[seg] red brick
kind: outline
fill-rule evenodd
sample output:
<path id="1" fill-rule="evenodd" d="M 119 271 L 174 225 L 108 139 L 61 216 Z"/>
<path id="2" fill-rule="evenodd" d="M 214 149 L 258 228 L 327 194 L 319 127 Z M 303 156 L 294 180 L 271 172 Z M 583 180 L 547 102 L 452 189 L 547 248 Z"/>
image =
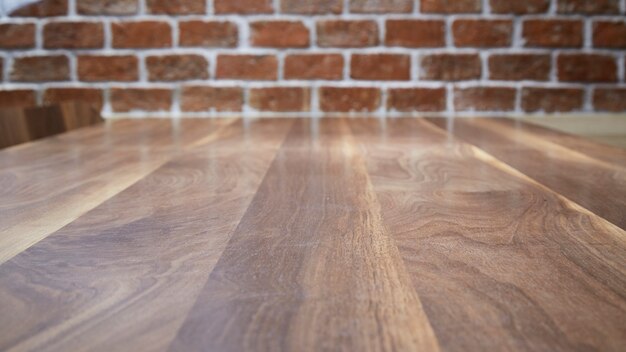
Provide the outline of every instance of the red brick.
<path id="1" fill-rule="evenodd" d="M 258 111 L 290 112 L 309 111 L 310 109 L 310 89 L 302 87 L 275 87 L 273 88 L 252 88 L 249 92 L 249 102 L 250 106 Z"/>
<path id="2" fill-rule="evenodd" d="M 522 107 L 525 112 L 568 112 L 582 109 L 584 93 L 582 89 L 572 88 L 574 89 L 564 88 L 523 88 L 522 93 Z"/>
<path id="3" fill-rule="evenodd" d="M 385 43 L 388 46 L 412 47 L 416 48 L 425 47 L 440 47 L 445 46 L 445 22 L 441 20 L 389 20 L 386 22 Z"/>
<path id="4" fill-rule="evenodd" d="M 152 14 L 164 14 L 179 15 L 200 14 L 204 14 L 206 11 L 206 0 L 146 0 L 147 11 Z"/>
<path id="5" fill-rule="evenodd" d="M 304 79 L 309 80 L 313 79 L 326 80 L 338 80 L 342 78 L 344 61 L 342 54 L 295 54 L 286 56 L 284 66 L 284 79 Z"/>
<path id="6" fill-rule="evenodd" d="M 349 112 L 354 111 L 358 112 L 362 111 L 371 112 L 376 110 L 380 107 L 381 99 L 380 89 L 376 88 L 354 87 L 323 87 L 319 89 L 320 109 L 326 112 Z"/>
<path id="7" fill-rule="evenodd" d="M 32 56 L 15 58 L 10 77 L 12 81 L 21 82 L 34 82 L 57 81 L 69 80 L 69 61 L 67 57 L 63 55 L 50 55 L 46 56 Z"/>
<path id="8" fill-rule="evenodd" d="M 250 45 L 260 47 L 275 47 L 280 48 L 297 47 L 300 48 L 310 46 L 310 36 L 308 28 L 301 22 L 291 21 L 259 21 L 250 24 L 251 36 Z"/>
<path id="9" fill-rule="evenodd" d="M 491 9 L 493 13 L 504 13 L 527 14 L 544 13 L 548 11 L 550 6 L 550 0 L 524 0 L 520 1 L 508 0 L 490 0 Z"/>
<path id="10" fill-rule="evenodd" d="M 574 13 L 597 14 L 619 14 L 619 0 L 558 0 L 557 9 L 558 13 Z"/>
<path id="11" fill-rule="evenodd" d="M 48 49 L 61 48 L 69 48 L 74 49 L 83 48 L 102 48 L 104 45 L 104 31 L 102 23 L 92 22 L 54 22 L 46 24 L 43 28 L 44 47 Z"/>
<path id="12" fill-rule="evenodd" d="M 62 16 L 67 15 L 68 11 L 68 0 L 42 0 L 37 2 L 26 5 L 19 8 L 10 13 L 10 16 L 19 17 L 45 17 Z"/>
<path id="13" fill-rule="evenodd" d="M 456 20 L 453 24 L 454 45 L 460 47 L 505 47 L 511 45 L 512 31 L 513 33 L 512 21 L 508 20 Z"/>
<path id="14" fill-rule="evenodd" d="M 497 80 L 533 80 L 544 81 L 549 79 L 551 64 L 551 59 L 550 55 L 528 54 L 498 54 L 490 56 L 489 63 L 490 79 Z"/>
<path id="15" fill-rule="evenodd" d="M 113 111 L 118 112 L 127 112 L 135 110 L 142 111 L 169 111 L 172 103 L 172 92 L 168 89 L 154 89 L 124 88 L 113 88 L 110 92 L 110 100 Z"/>
<path id="16" fill-rule="evenodd" d="M 421 0 L 421 6 L 420 11 L 424 13 L 446 13 L 450 14 L 457 13 L 478 13 L 482 11 L 482 0 Z"/>
<path id="17" fill-rule="evenodd" d="M 83 15 L 130 15 L 138 13 L 138 0 L 80 0 L 76 2 L 77 12 Z"/>
<path id="18" fill-rule="evenodd" d="M 409 55 L 391 54 L 353 54 L 351 58 L 351 78 L 355 79 L 370 80 L 410 80 L 410 71 L 411 61 Z"/>
<path id="19" fill-rule="evenodd" d="M 316 26 L 317 30 L 317 44 L 321 47 L 365 47 L 378 45 L 379 39 L 378 28 L 376 22 L 367 20 L 359 21 L 329 20 L 327 21 L 319 21 Z"/>
<path id="20" fill-rule="evenodd" d="M 35 45 L 35 25 L 31 23 L 25 24 L 19 24 L 5 23 L 0 25 L 0 48 L 5 49 L 22 49 L 33 48 Z"/>
<path id="21" fill-rule="evenodd" d="M 0 89 L 0 107 L 13 107 L 34 106 L 36 103 L 35 91 L 31 90 L 6 90 Z"/>
<path id="22" fill-rule="evenodd" d="M 238 29 L 235 23 L 229 22 L 208 22 L 197 20 L 179 22 L 179 45 L 186 47 L 236 47 L 238 43 Z"/>
<path id="23" fill-rule="evenodd" d="M 100 89 L 90 88 L 50 88 L 45 90 L 43 97 L 44 104 L 53 104 L 68 101 L 78 101 L 93 105 L 99 109 L 103 106 L 103 94 Z"/>
<path id="24" fill-rule="evenodd" d="M 292 14 L 338 14 L 342 12 L 343 6 L 343 0 L 281 0 L 281 12 Z"/>
<path id="25" fill-rule="evenodd" d="M 239 87 L 218 87 L 196 86 L 188 86 L 182 88 L 181 95 L 181 107 L 183 111 L 189 111 L 193 112 L 214 110 L 217 111 L 241 111 L 243 104 L 243 89 Z"/>
<path id="26" fill-rule="evenodd" d="M 232 13 L 245 14 L 256 14 L 271 13 L 273 12 L 273 8 L 272 4 L 273 0 L 214 0 L 214 8 L 216 14 L 228 14 Z"/>
<path id="27" fill-rule="evenodd" d="M 583 25 L 581 20 L 529 20 L 524 22 L 523 27 L 523 38 L 527 47 L 581 47 L 583 43 Z"/>
<path id="28" fill-rule="evenodd" d="M 113 38 L 113 48 L 159 48 L 170 47 L 172 44 L 172 39 L 171 28 L 167 22 L 153 21 L 143 21 L 139 22 L 113 22 L 111 26 Z"/>
<path id="29" fill-rule="evenodd" d="M 478 79 L 481 77 L 482 69 L 481 61 L 478 54 L 434 54 L 423 57 L 421 61 L 421 68 L 420 79 L 432 80 L 453 81 Z"/>
<path id="30" fill-rule="evenodd" d="M 561 54 L 558 58 L 558 76 L 560 81 L 571 82 L 613 82 L 617 81 L 617 66 L 615 58 L 607 55 L 593 54 Z"/>
<path id="31" fill-rule="evenodd" d="M 150 56 L 146 58 L 146 67 L 148 71 L 150 81 L 175 81 L 201 79 L 205 79 L 209 78 L 208 69 L 208 62 L 203 56 L 197 55 L 167 55 L 163 56 Z"/>
<path id="32" fill-rule="evenodd" d="M 414 4 L 414 0 L 374 0 L 376 1 L 368 0 L 350 0 L 350 12 L 355 13 L 408 13 L 412 12 Z"/>
<path id="33" fill-rule="evenodd" d="M 272 55 L 219 55 L 217 59 L 217 67 L 216 78 L 221 79 L 239 79 L 262 80 L 277 80 L 278 63 L 277 58 Z"/>
<path id="34" fill-rule="evenodd" d="M 77 69 L 79 80 L 88 82 L 111 81 L 137 81 L 139 77 L 138 68 L 138 61 L 137 57 L 130 55 L 116 56 L 82 55 L 78 57 Z"/>
<path id="35" fill-rule="evenodd" d="M 430 112 L 435 111 L 444 111 L 446 108 L 446 92 L 445 88 L 437 88 L 433 89 L 429 88 L 393 88 L 388 91 L 387 108 L 388 111 L 410 112 L 415 111 L 426 111 Z"/>
<path id="36" fill-rule="evenodd" d="M 454 106 L 457 111 L 508 111 L 513 110 L 515 106 L 516 90 L 513 88 L 489 87 L 472 87 L 470 88 L 456 88 L 454 91 Z"/>
<path id="37" fill-rule="evenodd" d="M 610 48 L 626 48 L 626 21 L 599 21 L 594 23 L 593 32 L 593 43 L 595 47 Z"/>
<path id="38" fill-rule="evenodd" d="M 626 112 L 626 88 L 599 88 L 594 91 L 593 102 L 594 106 L 597 111 L 620 112 Z"/>

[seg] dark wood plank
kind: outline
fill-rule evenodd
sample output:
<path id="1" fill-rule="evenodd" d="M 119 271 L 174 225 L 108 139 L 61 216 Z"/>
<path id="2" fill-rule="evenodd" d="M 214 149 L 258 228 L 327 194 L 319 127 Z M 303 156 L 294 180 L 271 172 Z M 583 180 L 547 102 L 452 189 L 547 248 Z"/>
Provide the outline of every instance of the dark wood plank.
<path id="1" fill-rule="evenodd" d="M 20 108 L 4 108 L 0 110 L 0 149 L 15 145 L 17 145 L 28 142 L 30 139 L 28 127 L 26 123 L 26 119 L 24 117 L 24 110 Z"/>
<path id="2" fill-rule="evenodd" d="M 621 229 L 552 191 L 477 148 L 457 141 L 424 121 L 408 120 L 389 120 L 383 128 L 376 122 L 351 121 L 351 126 L 366 153 L 367 166 L 376 193 L 380 200 L 384 223 L 392 233 L 442 349 L 447 351 L 528 350 L 563 351 L 588 350 L 621 351 L 626 342 L 626 234 Z M 407 131 L 418 131 L 411 138 L 407 137 Z"/>
<path id="3" fill-rule="evenodd" d="M 54 350 L 58 351 L 165 350 L 175 335 L 252 198 L 291 124 L 291 120 L 278 121 L 236 122 L 220 130 L 210 143 L 198 146 L 169 162 L 143 179 L 60 230 L 0 266 L 0 350 Z"/>
<path id="4" fill-rule="evenodd" d="M 0 149 L 11 146 L 59 134 L 80 128 L 97 124 L 103 121 L 98 111 L 86 104 L 78 102 L 66 102 L 57 105 L 37 107 L 21 108 L 17 107 L 13 108 L 0 109 Z"/>
<path id="5" fill-rule="evenodd" d="M 163 121 L 146 121 L 141 124 L 124 122 L 110 123 L 15 147 L 0 151 L 0 264 L 67 224 L 144 177 L 180 152 L 211 136 L 230 121 L 189 121 L 181 124 L 190 128 L 174 130 L 170 122 Z"/>
<path id="6" fill-rule="evenodd" d="M 380 221 L 380 208 L 371 188 L 360 154 L 349 135 L 345 121 L 331 119 L 319 121 L 298 121 L 268 172 L 255 197 L 232 237 L 171 348 L 178 351 L 205 350 L 215 351 L 280 350 L 315 351 L 323 350 L 374 351 L 378 350 L 435 351 L 438 347 L 417 295 L 412 288 L 396 248 Z"/>
<path id="7" fill-rule="evenodd" d="M 626 169 L 624 165 L 607 162 L 552 142 L 547 138 L 536 135 L 528 129 L 518 129 L 517 126 L 487 119 L 454 119 L 451 124 L 442 119 L 429 119 L 430 122 L 468 142 L 479 147 L 533 179 L 626 230 L 626 217 L 623 212 L 626 207 Z"/>

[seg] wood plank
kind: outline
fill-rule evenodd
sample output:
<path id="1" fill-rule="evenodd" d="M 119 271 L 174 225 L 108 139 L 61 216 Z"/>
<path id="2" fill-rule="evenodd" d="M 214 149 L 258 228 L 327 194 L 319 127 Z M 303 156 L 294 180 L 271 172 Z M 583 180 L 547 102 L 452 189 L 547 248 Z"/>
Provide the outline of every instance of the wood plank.
<path id="1" fill-rule="evenodd" d="M 621 351 L 626 341 L 626 232 L 544 187 L 478 148 L 458 142 L 422 120 L 388 120 L 384 129 L 376 122 L 353 121 L 350 125 L 366 153 L 367 167 L 376 193 L 381 203 L 383 221 L 393 235 L 442 349 L 447 351 L 524 350 L 566 351 L 581 350 Z M 407 130 L 422 131 L 411 140 L 406 137 Z"/>
<path id="2" fill-rule="evenodd" d="M 286 350 L 308 351 L 329 350 L 376 351 L 381 350 L 438 350 L 438 345 L 394 245 L 381 223 L 379 205 L 374 195 L 360 155 L 349 135 L 345 121 L 330 119 L 297 122 L 270 168 L 249 208 L 237 228 L 171 348 L 179 351 L 202 350 L 229 351 L 265 350 L 269 351 Z"/>
<path id="3" fill-rule="evenodd" d="M 242 121 L 226 126 L 211 144 L 199 146 L 169 162 L 143 179 L 42 241 L 0 266 L 0 350 L 84 351 L 139 350 L 165 350 L 178 330 L 237 224 L 252 198 L 292 122 L 288 120 L 276 121 L 259 121 L 244 125 Z M 247 141 L 237 145 L 234 140 Z"/>
<path id="4" fill-rule="evenodd" d="M 172 135 L 172 126 L 166 121 L 155 123 L 146 122 L 131 129 L 128 123 L 111 123 L 8 149 L 0 152 L 0 264 L 41 240 L 149 174 L 187 146 L 216 131 L 230 121 L 205 121 L 193 123 L 193 134 L 179 134 L 183 136 L 169 141 L 164 135 Z M 65 139 L 65 143 L 58 142 Z"/>
<path id="5" fill-rule="evenodd" d="M 57 105 L 23 108 L 12 108 L 0 109 L 0 149 L 3 148 L 39 139 L 84 127 L 101 123 L 103 121 L 98 111 L 90 106 L 86 104 L 78 102 L 65 102 Z"/>
<path id="6" fill-rule="evenodd" d="M 535 134 L 527 129 L 518 129 L 517 126 L 487 119 L 455 119 L 451 124 L 439 119 L 429 119 L 430 122 L 468 142 L 477 146 L 542 184 L 626 230 L 626 217 L 623 209 L 626 209 L 626 169 L 623 164 L 614 164 L 565 147 Z"/>
<path id="7" fill-rule="evenodd" d="M 547 116 L 543 115 L 537 116 L 525 116 L 521 117 L 522 120 L 533 125 L 539 125 L 553 131 L 555 130 L 582 137 L 582 142 L 588 139 L 600 144 L 618 147 L 623 149 L 626 148 L 626 115 L 601 115 L 595 114 L 581 115 L 557 116 Z"/>
<path id="8" fill-rule="evenodd" d="M 583 137 L 545 127 L 519 119 L 505 118 L 496 118 L 491 121 L 503 124 L 527 135 L 531 135 L 554 144 L 557 144 L 577 152 L 591 157 L 617 166 L 626 167 L 626 149 L 597 142 L 593 140 L 593 136 Z M 588 125 L 594 124 L 595 120 L 587 120 Z"/>

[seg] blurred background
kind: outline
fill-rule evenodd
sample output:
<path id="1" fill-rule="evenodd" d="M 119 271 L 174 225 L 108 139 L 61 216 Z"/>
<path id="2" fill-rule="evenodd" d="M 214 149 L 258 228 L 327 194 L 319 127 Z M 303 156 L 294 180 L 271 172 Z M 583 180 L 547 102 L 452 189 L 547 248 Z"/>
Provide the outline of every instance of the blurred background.
<path id="1" fill-rule="evenodd" d="M 2 16 L 0 26 L 1 74 L 0 107 L 51 104 L 75 99 L 95 105 L 105 117 L 135 117 L 218 116 L 241 112 L 254 115 L 303 116 L 352 112 L 384 115 L 521 116 L 621 114 L 626 110 L 625 58 L 626 40 L 625 0 L 190 0 L 2 0 Z"/>

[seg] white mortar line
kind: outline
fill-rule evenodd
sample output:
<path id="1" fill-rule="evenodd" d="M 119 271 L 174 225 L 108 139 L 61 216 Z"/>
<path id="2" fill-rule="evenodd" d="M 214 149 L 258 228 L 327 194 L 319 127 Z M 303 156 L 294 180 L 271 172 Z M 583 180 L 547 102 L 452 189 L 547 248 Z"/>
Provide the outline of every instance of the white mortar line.
<path id="1" fill-rule="evenodd" d="M 583 111 L 585 112 L 589 112 L 593 111 L 593 102 L 592 91 L 591 86 L 586 86 L 582 89 L 584 89 L 583 104 Z"/>
<path id="2" fill-rule="evenodd" d="M 621 53 L 623 54 L 618 58 L 617 62 L 618 68 L 617 66 L 618 80 L 620 82 L 624 82 L 626 79 L 625 66 L 626 62 L 626 58 L 625 53 Z"/>
<path id="3" fill-rule="evenodd" d="M 590 51 L 593 47 L 593 24 L 591 19 L 589 18 L 585 18 L 583 24 L 584 32 L 584 38 L 583 51 Z"/>
<path id="4" fill-rule="evenodd" d="M 489 15 L 491 12 L 490 0 L 482 0 L 482 14 L 485 15 Z M 513 0 L 511 1 L 515 1 L 517 0 Z"/>

